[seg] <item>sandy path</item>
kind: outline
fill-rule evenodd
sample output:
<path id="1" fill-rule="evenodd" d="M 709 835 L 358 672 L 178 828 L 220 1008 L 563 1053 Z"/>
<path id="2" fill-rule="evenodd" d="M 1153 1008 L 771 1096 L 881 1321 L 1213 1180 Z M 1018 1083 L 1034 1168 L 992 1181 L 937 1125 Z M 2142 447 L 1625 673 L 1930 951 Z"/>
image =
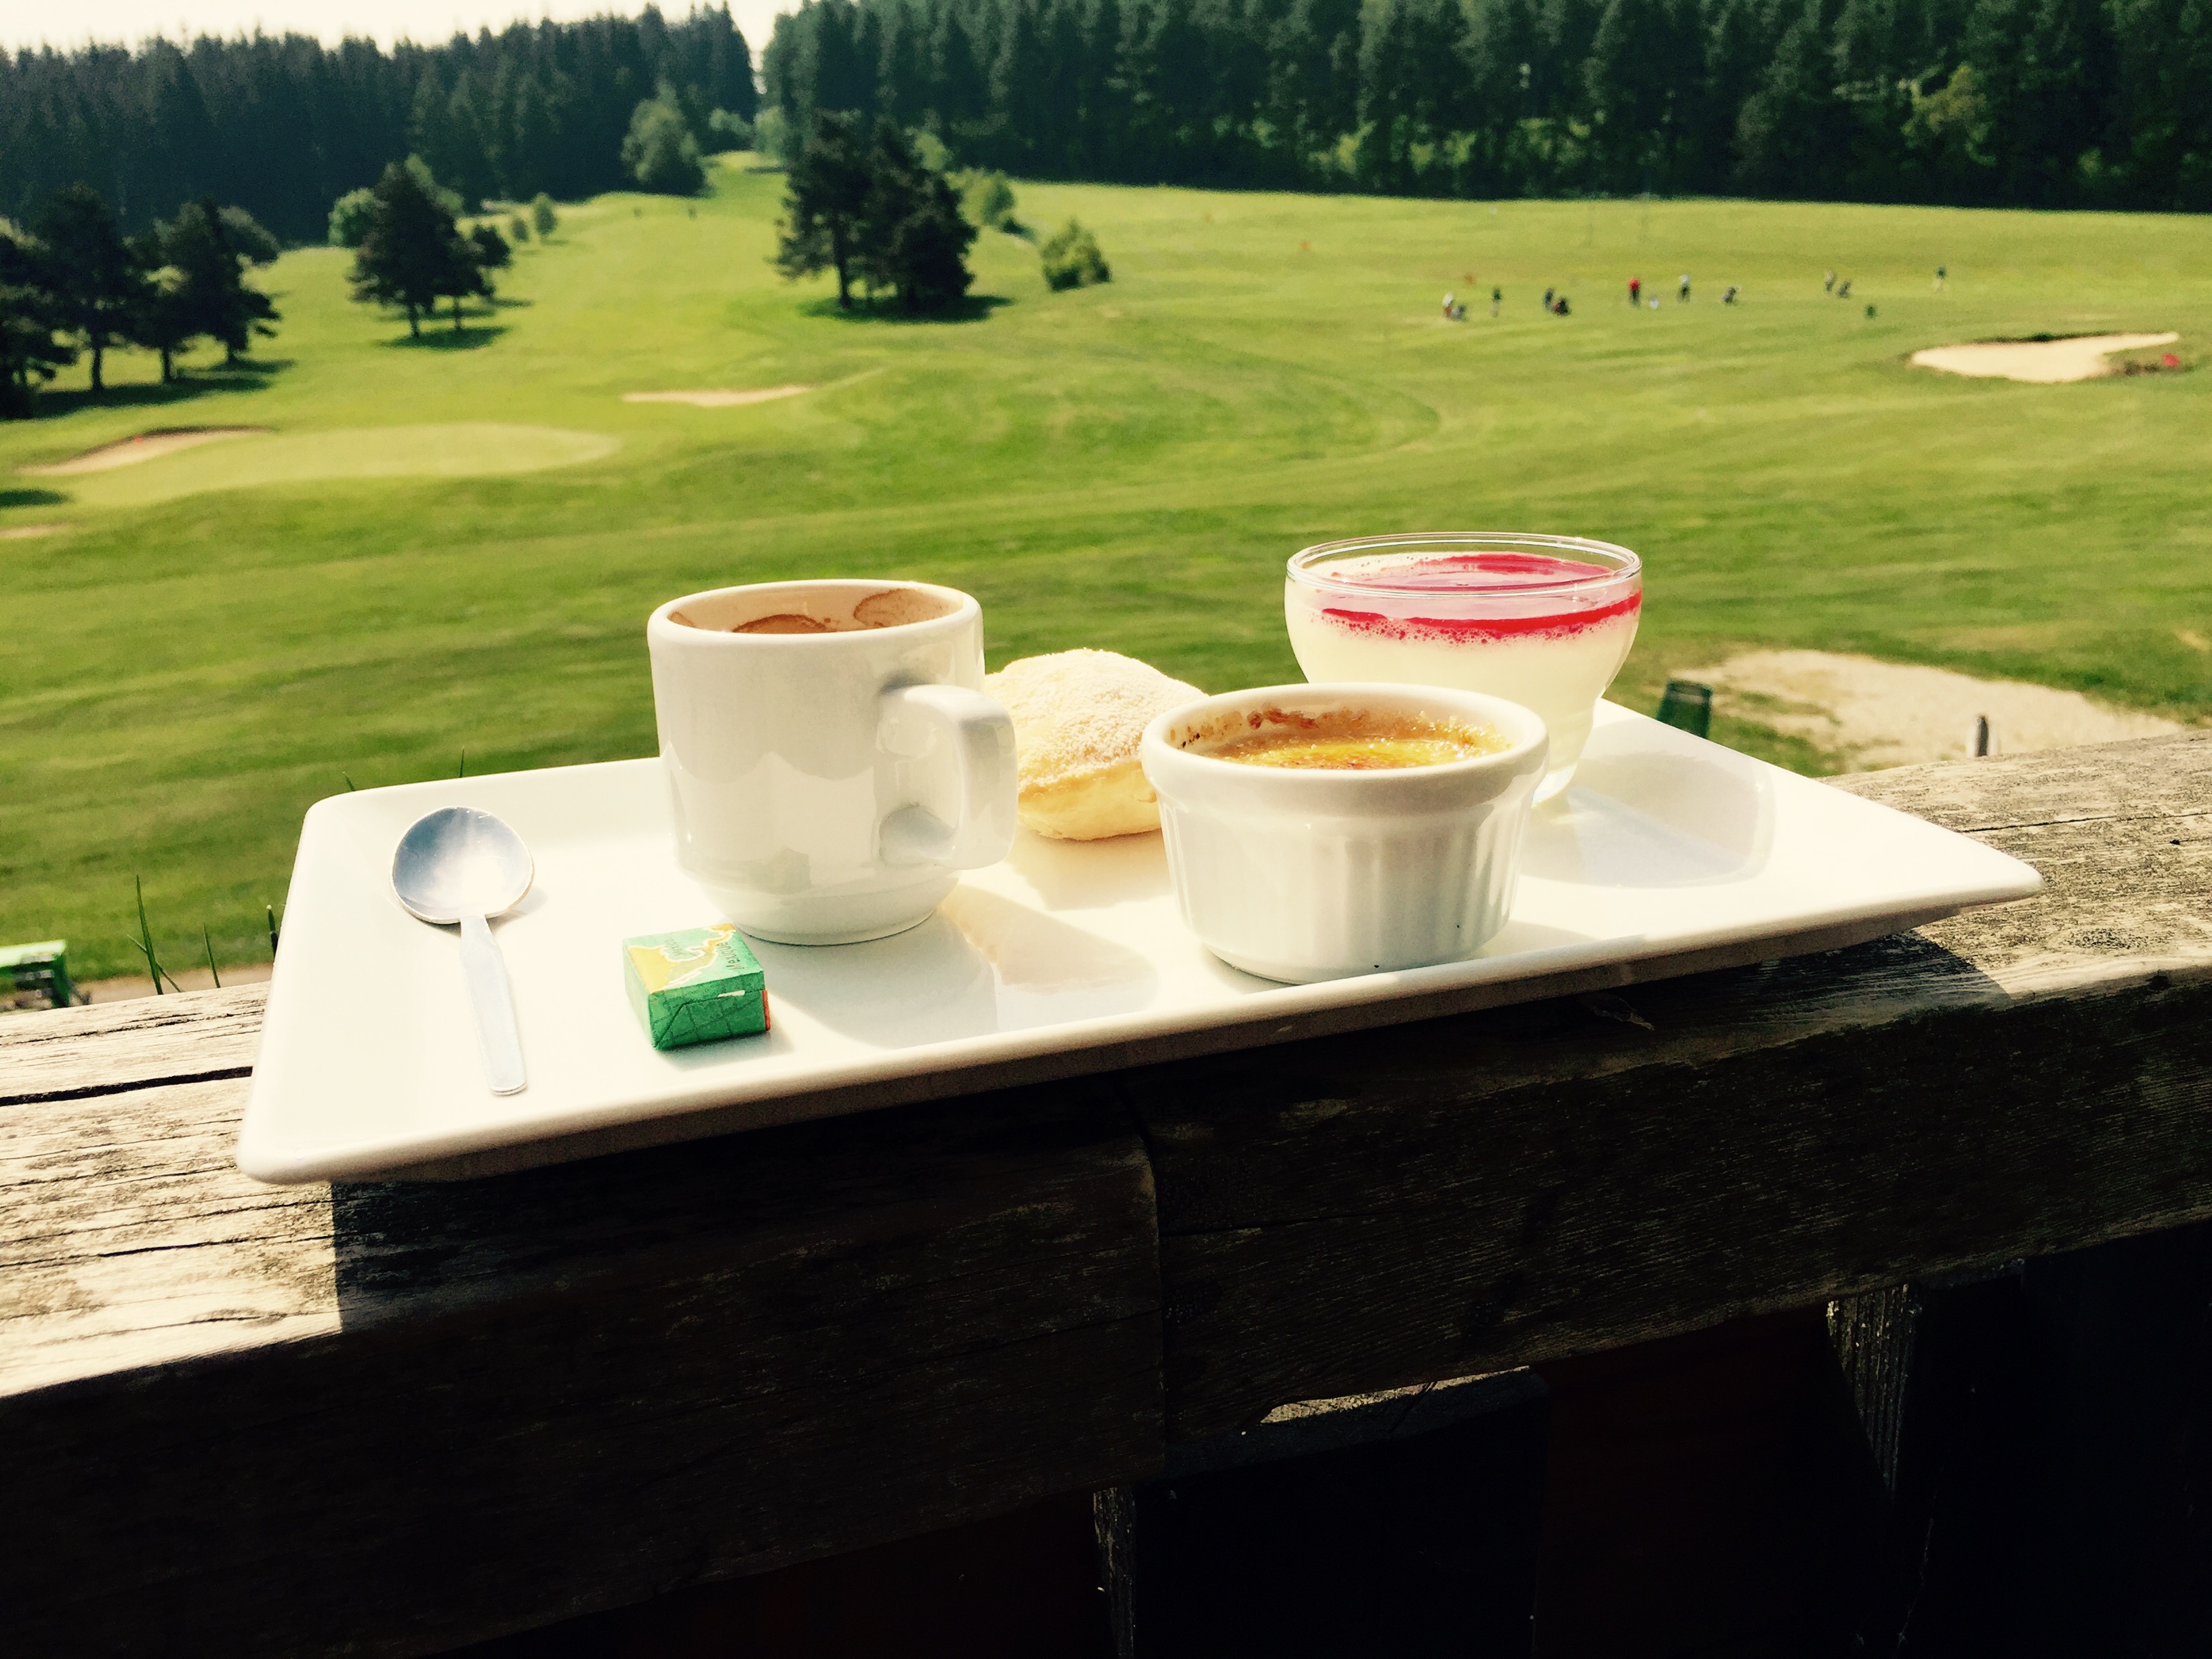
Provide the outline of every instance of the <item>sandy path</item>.
<path id="1" fill-rule="evenodd" d="M 153 996 L 152 980 L 143 975 L 77 982 L 77 989 L 88 994 L 94 1004 Z M 269 981 L 273 973 L 273 964 L 263 963 L 225 966 L 220 972 L 224 988 Z M 199 967 L 179 967 L 174 973 L 177 985 L 186 992 L 214 988 L 214 979 L 204 962 Z M 165 978 L 169 965 L 164 963 Z"/>
<path id="2" fill-rule="evenodd" d="M 1948 671 L 1815 651 L 1760 651 L 1741 655 L 1715 667 L 1685 672 L 1680 677 L 1713 685 L 1721 711 L 1798 737 L 1864 769 L 1969 757 L 1977 716 L 1990 721 L 1992 753 L 2017 753 L 2171 733 L 2184 729 L 2173 721 L 2147 714 L 2106 708 L 2077 693 L 2022 683 L 1985 680 Z"/>
<path id="3" fill-rule="evenodd" d="M 801 394 L 817 388 L 808 385 L 788 385 L 776 387 L 752 389 L 705 389 L 702 390 L 628 392 L 622 396 L 625 403 L 675 403 L 702 407 L 724 407 L 756 404 Z"/>
<path id="4" fill-rule="evenodd" d="M 2047 341 L 1971 343 L 1923 349 L 1912 354 L 1910 361 L 1915 365 L 1972 377 L 2003 378 L 2028 383 L 2051 384 L 2096 378 L 2112 372 L 2106 356 L 2113 352 L 2172 343 L 2179 338 L 2176 332 L 2100 335 Z"/>
<path id="5" fill-rule="evenodd" d="M 106 471 L 147 461 L 165 454 L 224 439 L 265 433 L 270 428 L 255 426 L 227 427 L 155 430 L 96 448 L 58 464 L 18 468 L 18 471 L 33 476 L 68 476 Z"/>

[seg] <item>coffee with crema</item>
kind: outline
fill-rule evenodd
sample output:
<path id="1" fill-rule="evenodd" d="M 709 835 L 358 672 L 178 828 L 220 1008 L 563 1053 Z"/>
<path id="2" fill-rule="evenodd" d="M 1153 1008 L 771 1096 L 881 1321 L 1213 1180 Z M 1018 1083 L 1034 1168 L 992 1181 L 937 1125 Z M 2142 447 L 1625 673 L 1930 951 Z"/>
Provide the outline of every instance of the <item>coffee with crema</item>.
<path id="1" fill-rule="evenodd" d="M 848 610 L 841 605 L 823 606 L 820 611 L 782 610 L 763 615 L 742 616 L 731 619 L 696 617 L 680 611 L 671 613 L 671 621 L 708 631 L 762 635 L 840 634 L 888 628 L 933 620 L 951 613 L 944 603 L 927 592 L 911 588 L 888 588 L 866 596 Z"/>
<path id="2" fill-rule="evenodd" d="M 659 607 L 647 623 L 661 760 L 670 781 L 677 861 L 731 921 L 755 937 L 787 945 L 843 944 L 884 937 L 924 921 L 963 872 L 1001 860 L 1014 839 L 1017 779 L 1014 732 L 1006 708 L 984 693 L 981 612 L 973 598 L 946 587 L 874 578 L 753 584 L 690 594 Z"/>

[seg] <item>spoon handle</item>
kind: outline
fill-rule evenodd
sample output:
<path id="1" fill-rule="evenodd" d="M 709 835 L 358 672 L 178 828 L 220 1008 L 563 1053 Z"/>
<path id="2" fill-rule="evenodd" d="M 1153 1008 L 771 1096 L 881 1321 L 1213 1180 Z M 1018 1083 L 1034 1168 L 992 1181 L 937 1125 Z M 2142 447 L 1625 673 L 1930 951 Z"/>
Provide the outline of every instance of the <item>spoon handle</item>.
<path id="1" fill-rule="evenodd" d="M 462 970 L 473 1007 L 489 1089 L 495 1095 L 511 1095 L 525 1089 L 526 1078 L 514 1012 L 502 958 L 484 917 L 466 915 L 460 921 L 460 952 Z"/>

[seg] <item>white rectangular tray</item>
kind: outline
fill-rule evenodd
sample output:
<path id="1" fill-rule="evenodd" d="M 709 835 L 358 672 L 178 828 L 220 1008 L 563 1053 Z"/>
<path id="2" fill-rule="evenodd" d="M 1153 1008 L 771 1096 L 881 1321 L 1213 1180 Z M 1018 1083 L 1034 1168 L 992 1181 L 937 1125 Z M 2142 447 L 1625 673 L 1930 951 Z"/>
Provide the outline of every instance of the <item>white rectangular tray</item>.
<path id="1" fill-rule="evenodd" d="M 1460 963 L 1289 988 L 1243 975 L 1208 955 L 1180 921 L 1158 835 L 1075 845 L 1022 836 L 1007 862 L 968 876 L 929 922 L 895 939 L 835 948 L 754 945 L 767 973 L 774 1027 L 769 1035 L 664 1054 L 653 1049 L 624 994 L 621 940 L 716 921 L 714 908 L 673 865 L 666 784 L 654 759 L 419 784 L 332 797 L 306 816 L 240 1148 L 240 1166 L 262 1181 L 470 1176 L 660 1142 L 1417 1018 L 1831 948 L 2039 890 L 2033 869 L 1977 842 L 1604 704 L 1573 788 L 1535 814 L 1511 922 L 1476 958 Z M 519 911 L 495 925 L 511 976 L 530 1084 L 521 1095 L 497 1098 L 485 1091 L 453 932 L 414 921 L 387 885 L 393 842 L 422 812 L 453 803 L 483 806 L 513 823 L 536 855 L 537 884 Z"/>

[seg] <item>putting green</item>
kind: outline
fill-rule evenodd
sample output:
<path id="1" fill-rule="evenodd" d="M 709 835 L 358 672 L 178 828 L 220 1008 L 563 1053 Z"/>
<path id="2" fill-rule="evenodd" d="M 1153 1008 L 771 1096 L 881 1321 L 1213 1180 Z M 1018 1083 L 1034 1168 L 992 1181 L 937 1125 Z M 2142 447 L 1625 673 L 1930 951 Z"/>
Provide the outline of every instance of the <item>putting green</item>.
<path id="1" fill-rule="evenodd" d="M 606 434 L 544 426 L 483 422 L 457 422 L 255 434 L 232 439 L 223 444 L 184 449 L 114 471 L 85 475 L 63 486 L 75 498 L 94 507 L 143 506 L 210 491 L 315 481 L 402 477 L 460 477 L 532 472 L 603 459 L 620 447 L 620 440 Z"/>

